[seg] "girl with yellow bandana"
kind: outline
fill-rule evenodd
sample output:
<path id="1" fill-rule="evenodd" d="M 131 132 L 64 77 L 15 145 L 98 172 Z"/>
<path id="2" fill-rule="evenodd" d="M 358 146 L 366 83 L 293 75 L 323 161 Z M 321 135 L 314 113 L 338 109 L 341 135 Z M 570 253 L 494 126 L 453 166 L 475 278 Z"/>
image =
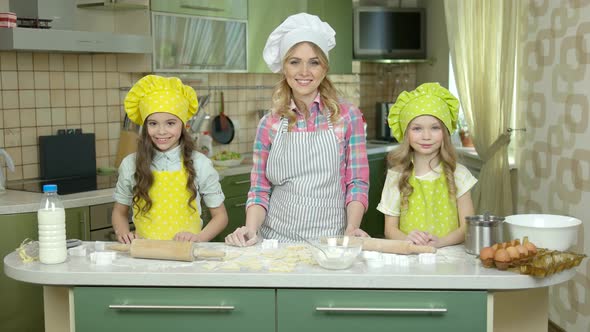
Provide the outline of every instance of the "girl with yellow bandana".
<path id="1" fill-rule="evenodd" d="M 441 247 L 462 243 L 465 235 L 465 217 L 474 214 L 470 191 L 477 181 L 465 166 L 458 164 L 455 150 L 449 135 L 456 129 L 459 102 L 448 90 L 435 83 L 424 83 L 414 91 L 401 93 L 389 111 L 388 122 L 394 136 L 400 143 L 399 147 L 388 155 L 389 167 L 380 202 L 377 209 L 385 214 L 385 236 L 390 239 L 407 240 L 419 245 L 427 245 Z"/>
<path id="2" fill-rule="evenodd" d="M 119 168 L 119 176 L 114 195 L 115 203 L 112 215 L 112 223 L 119 242 L 129 243 L 136 238 L 201 242 L 210 241 L 226 227 L 228 220 L 218 174 L 207 157 L 196 151 L 190 135 L 185 128 L 185 123 L 198 109 L 198 103 L 195 91 L 190 87 L 185 85 L 176 77 L 167 78 L 154 75 L 148 75 L 139 80 L 131 89 L 125 99 L 125 110 L 130 120 L 143 127 L 136 152 L 124 158 Z M 212 219 L 202 229 L 200 198 L 210 210 Z M 133 209 L 133 220 L 136 232 L 130 231 L 128 218 L 130 209 Z"/>

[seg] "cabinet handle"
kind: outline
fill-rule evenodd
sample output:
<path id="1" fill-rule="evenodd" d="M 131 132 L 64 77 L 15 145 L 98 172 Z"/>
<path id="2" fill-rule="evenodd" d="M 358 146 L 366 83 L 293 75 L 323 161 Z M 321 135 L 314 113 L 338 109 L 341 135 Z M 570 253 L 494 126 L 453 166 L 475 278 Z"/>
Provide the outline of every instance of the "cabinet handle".
<path id="1" fill-rule="evenodd" d="M 246 203 L 237 203 L 239 204 L 235 204 L 234 207 L 242 207 L 246 206 Z"/>
<path id="2" fill-rule="evenodd" d="M 250 179 L 247 180 L 237 181 L 233 183 L 236 185 L 250 183 Z"/>
<path id="3" fill-rule="evenodd" d="M 206 311 L 231 311 L 236 308 L 233 306 L 209 306 L 187 305 L 121 305 L 111 304 L 108 309 L 121 310 L 183 310 Z"/>
<path id="4" fill-rule="evenodd" d="M 86 43 L 97 44 L 102 43 L 101 41 L 93 40 L 77 40 L 78 43 Z"/>
<path id="5" fill-rule="evenodd" d="M 429 313 L 446 313 L 448 309 L 444 308 L 382 308 L 344 307 L 316 307 L 316 311 L 323 312 L 353 313 Z"/>
<path id="6" fill-rule="evenodd" d="M 179 7 L 186 9 L 201 10 L 206 11 L 219 12 L 223 12 L 224 10 L 225 9 L 213 7 L 199 6 L 191 5 L 187 4 L 183 4 Z"/>

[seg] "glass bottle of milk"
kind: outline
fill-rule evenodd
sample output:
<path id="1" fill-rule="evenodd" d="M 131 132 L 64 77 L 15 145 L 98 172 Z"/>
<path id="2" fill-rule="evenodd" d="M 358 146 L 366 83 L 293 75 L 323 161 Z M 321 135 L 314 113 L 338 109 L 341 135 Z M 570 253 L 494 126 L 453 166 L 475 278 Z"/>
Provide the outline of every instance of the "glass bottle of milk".
<path id="1" fill-rule="evenodd" d="M 38 212 L 39 257 L 40 262 L 46 264 L 56 264 L 64 262 L 67 257 L 66 235 L 65 212 L 64 207 L 57 193 L 57 185 L 50 184 L 43 186 L 43 195 Z"/>

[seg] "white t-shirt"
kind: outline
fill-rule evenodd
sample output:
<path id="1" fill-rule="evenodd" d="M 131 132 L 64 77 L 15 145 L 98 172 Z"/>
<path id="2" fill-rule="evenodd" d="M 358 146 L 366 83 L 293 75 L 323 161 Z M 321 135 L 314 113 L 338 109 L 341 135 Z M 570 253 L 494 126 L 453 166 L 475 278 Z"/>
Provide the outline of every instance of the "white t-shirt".
<path id="1" fill-rule="evenodd" d="M 381 200 L 376 209 L 386 215 L 395 216 L 400 216 L 400 211 L 401 197 L 398 185 L 400 173 L 391 169 L 389 169 L 387 174 L 382 193 Z M 459 198 L 473 187 L 477 182 L 477 180 L 466 167 L 458 163 L 454 175 L 457 190 L 456 193 L 456 197 Z M 441 176 L 442 166 L 439 164 L 435 169 L 421 176 L 416 176 L 417 179 L 422 180 L 433 180 L 437 179 Z"/>

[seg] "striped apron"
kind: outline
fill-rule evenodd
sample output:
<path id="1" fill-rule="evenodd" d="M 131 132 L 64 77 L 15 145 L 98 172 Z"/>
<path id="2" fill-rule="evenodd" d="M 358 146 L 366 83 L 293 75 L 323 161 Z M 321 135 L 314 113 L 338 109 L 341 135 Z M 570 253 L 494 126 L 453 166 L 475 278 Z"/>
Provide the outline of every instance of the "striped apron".
<path id="1" fill-rule="evenodd" d="M 283 118 L 278 130 L 268 157 L 266 174 L 273 187 L 271 194 L 266 218 L 261 227 L 260 232 L 263 238 L 277 239 L 281 242 L 298 242 L 302 241 L 293 232 L 310 239 L 317 238 L 323 236 L 340 235 L 344 233 L 346 225 L 345 197 L 341 187 L 339 143 L 331 122 L 328 117 L 329 130 L 309 132 L 288 132 L 288 119 Z"/>

